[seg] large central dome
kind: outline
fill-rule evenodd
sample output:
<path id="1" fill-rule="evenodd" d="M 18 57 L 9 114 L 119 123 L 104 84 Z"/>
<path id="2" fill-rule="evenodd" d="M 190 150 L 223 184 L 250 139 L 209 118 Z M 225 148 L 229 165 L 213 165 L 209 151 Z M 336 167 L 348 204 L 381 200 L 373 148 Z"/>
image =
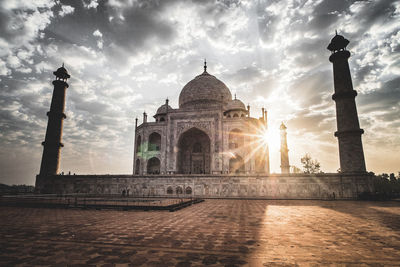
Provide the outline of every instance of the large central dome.
<path id="1" fill-rule="evenodd" d="M 206 108 L 214 106 L 218 106 L 226 104 L 233 99 L 229 89 L 222 81 L 218 80 L 215 76 L 211 75 L 205 70 L 202 74 L 197 76 L 192 80 L 185 85 L 182 90 L 179 97 L 179 108 Z"/>

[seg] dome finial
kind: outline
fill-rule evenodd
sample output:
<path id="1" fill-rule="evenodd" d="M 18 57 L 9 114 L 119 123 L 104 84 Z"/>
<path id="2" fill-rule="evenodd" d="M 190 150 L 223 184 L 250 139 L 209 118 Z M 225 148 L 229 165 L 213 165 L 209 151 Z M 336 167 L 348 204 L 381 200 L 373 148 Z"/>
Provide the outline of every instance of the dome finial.
<path id="1" fill-rule="evenodd" d="M 236 92 L 234 95 L 234 99 L 236 100 L 237 99 L 236 96 Z"/>
<path id="2" fill-rule="evenodd" d="M 336 28 L 335 31 L 335 35 L 338 35 L 337 32 Z"/>
<path id="3" fill-rule="evenodd" d="M 62 66 L 64 69 L 64 63 L 63 61 Z"/>
<path id="4" fill-rule="evenodd" d="M 207 72 L 207 63 L 205 58 L 204 61 L 204 72 Z"/>

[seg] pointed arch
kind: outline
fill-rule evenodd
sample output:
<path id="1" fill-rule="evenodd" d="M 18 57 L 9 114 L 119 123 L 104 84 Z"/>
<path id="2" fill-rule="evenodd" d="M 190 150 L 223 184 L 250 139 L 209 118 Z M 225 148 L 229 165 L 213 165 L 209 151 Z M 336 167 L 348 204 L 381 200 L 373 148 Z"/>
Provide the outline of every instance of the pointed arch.
<path id="1" fill-rule="evenodd" d="M 170 186 L 168 186 L 167 190 L 167 194 L 173 194 L 173 188 Z"/>
<path id="2" fill-rule="evenodd" d="M 149 135 L 148 147 L 148 151 L 160 151 L 161 149 L 161 135 L 159 133 L 155 132 L 154 132 Z"/>
<path id="3" fill-rule="evenodd" d="M 181 186 L 177 186 L 176 189 L 176 194 L 183 194 L 183 190 Z"/>
<path id="4" fill-rule="evenodd" d="M 190 195 L 192 194 L 192 189 L 189 185 L 187 188 L 186 186 L 185 193 L 185 194 Z"/>
<path id="5" fill-rule="evenodd" d="M 137 138 L 136 143 L 136 153 L 141 152 L 142 140 L 141 142 L 141 138 L 140 134 Z"/>
<path id="6" fill-rule="evenodd" d="M 197 174 L 210 173 L 211 157 L 211 142 L 209 136 L 203 131 L 195 127 L 193 127 L 180 135 L 178 142 L 178 152 L 177 167 L 178 173 L 191 174 Z"/>
<path id="7" fill-rule="evenodd" d="M 160 172 L 160 160 L 156 157 L 152 157 L 154 158 L 150 158 L 147 163 L 147 174 L 159 174 Z"/>

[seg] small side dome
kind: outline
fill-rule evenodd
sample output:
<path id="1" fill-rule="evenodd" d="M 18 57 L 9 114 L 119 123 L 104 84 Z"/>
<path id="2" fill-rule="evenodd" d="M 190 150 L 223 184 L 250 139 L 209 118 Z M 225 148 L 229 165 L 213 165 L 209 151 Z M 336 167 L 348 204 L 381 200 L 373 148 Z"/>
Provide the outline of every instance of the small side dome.
<path id="1" fill-rule="evenodd" d="M 157 115 L 165 114 L 167 113 L 167 109 L 170 110 L 172 110 L 172 107 L 166 104 L 164 104 L 158 108 L 156 114 Z"/>
<path id="2" fill-rule="evenodd" d="M 236 110 L 240 110 L 247 111 L 247 110 L 244 104 L 241 100 L 237 99 L 236 99 L 229 101 L 226 107 L 226 112 Z"/>

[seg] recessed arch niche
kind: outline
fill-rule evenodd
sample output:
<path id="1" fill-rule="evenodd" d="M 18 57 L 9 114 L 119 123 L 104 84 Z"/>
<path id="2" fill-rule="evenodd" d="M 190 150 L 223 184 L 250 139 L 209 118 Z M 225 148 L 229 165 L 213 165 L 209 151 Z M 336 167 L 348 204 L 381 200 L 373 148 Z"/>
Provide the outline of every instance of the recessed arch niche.
<path id="1" fill-rule="evenodd" d="M 210 154 L 210 146 L 211 142 L 209 136 L 205 132 L 194 127 L 182 133 L 179 139 L 178 144 L 178 152 L 177 167 L 178 173 L 187 174 L 209 174 L 210 172 L 211 155 Z"/>

